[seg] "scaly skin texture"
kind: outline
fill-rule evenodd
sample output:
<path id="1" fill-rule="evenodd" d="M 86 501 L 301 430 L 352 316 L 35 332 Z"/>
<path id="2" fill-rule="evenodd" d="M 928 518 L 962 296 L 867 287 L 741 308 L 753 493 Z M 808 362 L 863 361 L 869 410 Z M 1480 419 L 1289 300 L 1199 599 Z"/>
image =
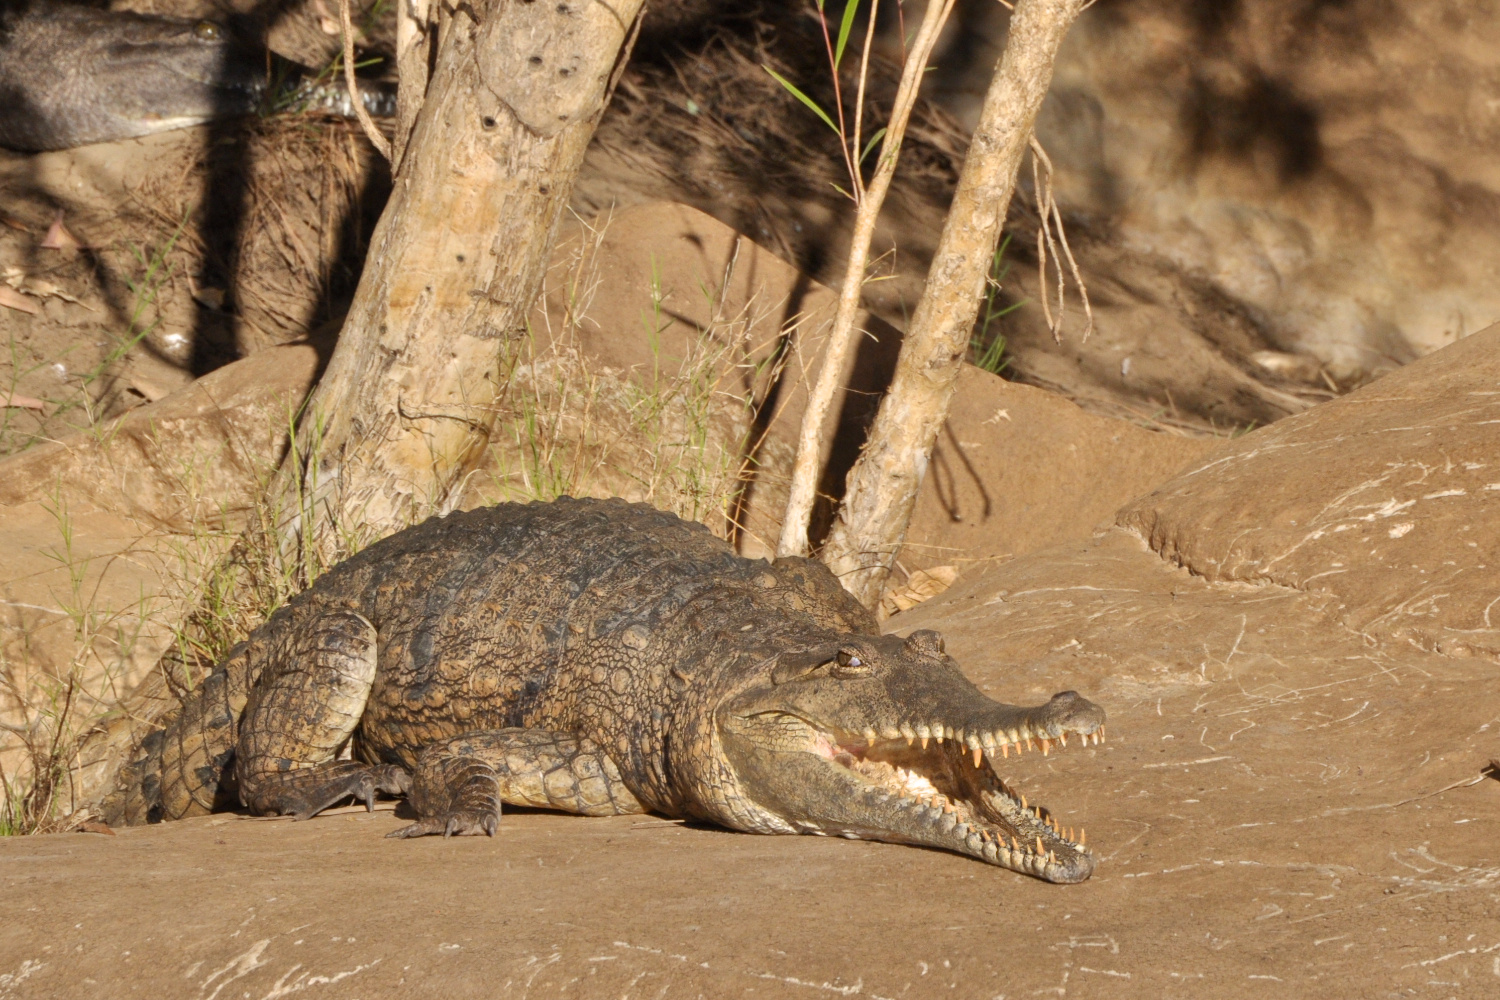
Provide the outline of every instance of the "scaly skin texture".
<path id="1" fill-rule="evenodd" d="M 340 565 L 276 613 L 227 658 L 163 730 L 147 739 L 102 811 L 110 823 L 171 819 L 224 807 L 236 797 L 255 812 L 308 816 L 352 796 L 370 804 L 377 793 L 408 795 L 419 819 L 398 835 L 494 833 L 503 801 L 594 815 L 648 810 L 763 833 L 817 833 L 942 847 L 1054 881 L 1080 881 L 1093 871 L 1093 856 L 1045 813 L 1026 808 L 985 761 L 1042 741 L 1102 739 L 1103 711 L 1070 691 L 1033 710 L 999 704 L 982 695 L 944 654 L 938 633 L 921 631 L 906 639 L 879 635 L 874 619 L 816 561 L 743 559 L 704 528 L 642 505 L 564 498 L 551 503 L 492 507 L 435 519 L 386 539 Z M 352 737 L 354 761 L 336 761 L 339 748 Z"/>
<path id="2" fill-rule="evenodd" d="M 254 113 L 269 105 L 354 117 L 345 84 L 318 85 L 304 68 L 280 59 L 270 60 L 276 72 L 268 75 L 268 57 L 260 47 L 237 41 L 226 26 L 210 20 L 185 20 L 66 4 L 53 0 L 37 0 L 0 11 L 0 146 L 21 151 L 41 151 L 123 139 L 201 124 L 213 119 Z M 388 87 L 361 85 L 361 99 L 372 115 L 394 115 L 394 94 Z M 269 95 L 273 74 L 280 86 Z"/>

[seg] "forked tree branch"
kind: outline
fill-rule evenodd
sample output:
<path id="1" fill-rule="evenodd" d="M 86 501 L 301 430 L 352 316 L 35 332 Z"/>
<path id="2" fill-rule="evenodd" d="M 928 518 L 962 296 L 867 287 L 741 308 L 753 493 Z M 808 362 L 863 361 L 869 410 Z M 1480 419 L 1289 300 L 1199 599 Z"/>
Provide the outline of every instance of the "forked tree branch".
<path id="1" fill-rule="evenodd" d="M 904 340 L 893 381 L 881 404 L 864 449 L 848 477 L 845 500 L 821 557 L 849 591 L 869 607 L 878 600 L 891 566 L 902 544 L 937 434 L 943 424 L 967 350 L 991 264 L 1021 164 L 1030 143 L 1037 115 L 1051 82 L 1055 57 L 1067 30 L 1087 0 L 1016 0 L 1006 47 L 987 94 L 924 291 Z"/>
<path id="2" fill-rule="evenodd" d="M 856 213 L 848 261 L 822 365 L 804 411 L 789 496 L 777 550 L 779 556 L 807 554 L 807 534 L 815 497 L 822 452 L 823 429 L 856 333 L 854 324 L 859 308 L 875 226 L 895 170 L 903 138 L 931 52 L 952 9 L 954 0 L 931 0 L 906 61 L 873 178 L 860 201 Z M 857 159 L 860 151 L 856 148 L 851 155 Z"/>

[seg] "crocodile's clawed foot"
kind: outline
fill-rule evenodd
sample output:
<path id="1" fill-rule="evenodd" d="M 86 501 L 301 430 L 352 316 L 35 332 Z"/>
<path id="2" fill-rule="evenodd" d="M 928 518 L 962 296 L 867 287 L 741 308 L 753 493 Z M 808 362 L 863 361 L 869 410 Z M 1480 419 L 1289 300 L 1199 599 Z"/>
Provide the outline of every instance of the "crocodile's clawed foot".
<path id="1" fill-rule="evenodd" d="M 424 818 L 406 827 L 387 834 L 388 838 L 409 838 L 439 834 L 446 838 L 454 836 L 485 835 L 493 837 L 498 829 L 499 815 L 498 811 L 482 812 L 459 810 L 440 816 Z"/>
<path id="2" fill-rule="evenodd" d="M 377 793 L 389 796 L 405 796 L 411 789 L 411 777 L 403 768 L 393 765 L 377 765 L 339 776 L 300 796 L 300 802 L 292 801 L 293 808 L 284 809 L 298 821 L 309 819 L 348 798 L 363 803 L 368 811 L 373 811 Z"/>

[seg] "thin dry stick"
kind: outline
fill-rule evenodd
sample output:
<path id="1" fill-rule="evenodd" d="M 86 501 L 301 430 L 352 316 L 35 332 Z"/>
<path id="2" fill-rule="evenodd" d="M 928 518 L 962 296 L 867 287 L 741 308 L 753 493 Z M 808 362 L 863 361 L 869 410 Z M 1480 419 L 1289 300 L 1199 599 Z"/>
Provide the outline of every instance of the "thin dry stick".
<path id="1" fill-rule="evenodd" d="M 822 451 L 822 430 L 854 339 L 855 327 L 875 225 L 892 179 L 904 134 L 930 54 L 952 9 L 954 0 L 930 3 L 904 67 L 875 173 L 857 209 L 847 266 L 824 359 L 803 416 L 786 511 L 777 550 L 778 556 L 805 555 L 808 547 L 807 533 L 813 506 Z"/>
<path id="2" fill-rule="evenodd" d="M 1086 287 L 1067 239 L 1066 231 L 1053 192 L 1054 171 L 1050 159 L 1034 135 L 1031 140 L 1033 183 L 1039 216 L 1038 251 L 1039 296 L 1049 329 L 1057 342 L 1061 343 L 1062 324 L 1065 313 L 1065 279 L 1060 262 L 1065 258 L 1079 293 L 1086 316 L 1086 325 L 1081 340 L 1086 341 L 1093 330 L 1093 317 Z M 1049 305 L 1047 286 L 1047 253 L 1050 246 L 1055 264 L 1058 283 L 1058 313 L 1054 319 Z"/>
<path id="3" fill-rule="evenodd" d="M 353 30 L 350 5 L 351 0 L 339 0 L 340 13 L 343 36 L 343 57 L 345 82 L 355 115 L 367 137 L 378 152 L 389 162 L 393 156 L 390 143 L 378 129 L 363 103 L 356 84 Z"/>
<path id="4" fill-rule="evenodd" d="M 872 0 L 867 30 L 865 36 L 862 51 L 854 115 L 852 151 L 854 162 L 851 177 L 857 203 L 862 202 L 866 193 L 862 170 L 858 168 L 862 162 L 862 127 L 869 62 L 879 7 L 879 0 Z"/>
<path id="5" fill-rule="evenodd" d="M 845 500 L 822 556 L 846 588 L 869 607 L 877 603 L 891 565 L 900 549 L 937 435 L 944 422 L 966 353 L 1008 206 L 1040 106 L 1050 84 L 1056 51 L 1086 0 L 1017 0 L 1005 50 L 988 92 L 922 297 L 905 337 L 892 384 L 883 399 L 869 438 L 848 478 Z"/>

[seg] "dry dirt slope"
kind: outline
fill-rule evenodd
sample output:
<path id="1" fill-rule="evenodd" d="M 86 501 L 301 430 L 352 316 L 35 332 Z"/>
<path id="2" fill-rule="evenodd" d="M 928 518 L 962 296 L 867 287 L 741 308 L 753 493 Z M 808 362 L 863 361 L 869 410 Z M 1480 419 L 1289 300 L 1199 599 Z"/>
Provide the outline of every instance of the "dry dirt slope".
<path id="1" fill-rule="evenodd" d="M 1003 563 L 895 622 L 941 628 L 975 680 L 1001 699 L 1030 700 L 1070 686 L 1102 701 L 1111 713 L 1108 744 L 1010 762 L 1010 777 L 1068 822 L 1086 825 L 1102 860 L 1095 878 L 1077 887 L 1052 887 L 950 855 L 889 845 L 739 835 L 646 817 L 588 820 L 537 813 L 510 815 L 495 840 L 387 842 L 395 817 L 340 814 L 305 823 L 219 817 L 98 836 L 70 834 L 0 842 L 0 893 L 8 913 L 0 945 L 0 997 L 139 995 L 213 998 L 286 996 L 721 997 L 1494 997 L 1500 989 L 1500 784 L 1481 771 L 1500 748 L 1495 655 L 1473 644 L 1446 654 L 1352 614 L 1350 593 L 1190 575 L 1122 528 Z M 1410 366 L 1400 392 L 1376 396 L 1382 382 L 1281 429 L 1314 436 L 1363 427 L 1367 404 L 1406 408 L 1411 427 L 1452 397 L 1456 370 L 1470 404 L 1451 416 L 1450 435 L 1482 450 L 1453 460 L 1489 464 L 1500 449 L 1500 330 Z M 1470 533 L 1434 532 L 1427 548 L 1469 560 L 1466 537 L 1500 538 L 1500 516 L 1488 490 L 1468 509 Z M 1369 438 L 1367 474 L 1409 461 L 1412 441 L 1396 433 Z M 1136 505 L 1167 510 L 1189 481 L 1209 501 L 1212 470 L 1198 470 Z M 1463 586 L 1497 592 L 1494 561 L 1473 560 Z M 1348 530 L 1329 537 L 1355 539 L 1336 561 L 1368 567 L 1367 538 Z M 1437 507 L 1411 505 L 1415 533 Z M 1303 476 L 1342 496 L 1339 477 Z"/>

